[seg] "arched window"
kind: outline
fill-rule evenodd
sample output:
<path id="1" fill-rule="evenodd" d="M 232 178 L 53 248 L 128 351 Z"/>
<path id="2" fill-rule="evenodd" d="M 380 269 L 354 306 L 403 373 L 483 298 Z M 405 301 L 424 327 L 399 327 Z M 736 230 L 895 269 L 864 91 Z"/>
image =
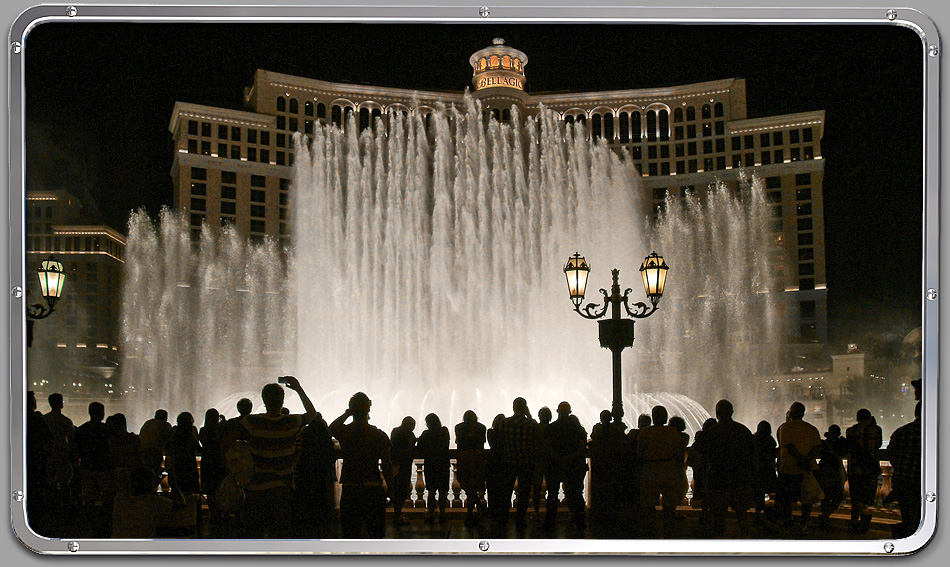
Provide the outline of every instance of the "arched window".
<path id="1" fill-rule="evenodd" d="M 313 116 L 314 114 L 314 109 L 312 101 L 306 101 L 304 107 L 305 115 L 308 116 Z"/>
<path id="2" fill-rule="evenodd" d="M 514 57 L 513 62 L 514 69 L 520 71 L 521 69 L 521 63 L 520 59 Z"/>
<path id="3" fill-rule="evenodd" d="M 691 106 L 689 106 L 686 110 L 686 117 L 687 121 L 694 121 L 696 118 L 695 108 Z"/>
<path id="4" fill-rule="evenodd" d="M 502 110 L 501 118 L 502 122 L 509 123 L 510 123 L 511 119 L 511 113 L 510 109 L 507 108 Z"/>
<path id="5" fill-rule="evenodd" d="M 715 117 L 723 117 L 724 115 L 724 107 L 722 102 L 717 102 L 714 107 L 714 111 Z"/>
<path id="6" fill-rule="evenodd" d="M 377 119 L 381 117 L 381 110 L 378 108 L 374 108 L 371 113 L 371 125 L 375 130 Z"/>
<path id="7" fill-rule="evenodd" d="M 603 131 L 604 129 L 604 137 L 608 140 L 612 140 L 614 136 L 614 119 L 613 114 L 608 112 L 604 116 Z"/>
<path id="8" fill-rule="evenodd" d="M 578 114 L 576 117 L 576 122 L 580 124 L 586 124 L 586 115 L 582 114 Z"/>
<path id="9" fill-rule="evenodd" d="M 602 118 L 600 114 L 593 114 L 591 117 L 591 132 L 592 138 L 597 138 L 601 137 L 601 130 Z"/>
<path id="10" fill-rule="evenodd" d="M 498 108 L 492 108 L 491 111 L 491 117 L 496 120 L 500 120 L 500 112 Z"/>
<path id="11" fill-rule="evenodd" d="M 626 112 L 621 112 L 619 115 L 619 137 L 621 142 L 624 143 L 629 142 L 630 136 L 629 127 L 630 123 L 629 118 L 629 114 Z"/>
<path id="12" fill-rule="evenodd" d="M 361 108 L 359 111 L 359 130 L 361 131 L 369 127 L 370 123 L 370 113 L 368 108 Z"/>
<path id="13" fill-rule="evenodd" d="M 334 105 L 331 110 L 331 121 L 333 125 L 340 127 L 342 126 L 342 108 L 338 105 Z"/>
<path id="14" fill-rule="evenodd" d="M 647 111 L 647 135 L 648 141 L 653 142 L 657 140 L 657 114 L 654 110 Z"/>
<path id="15" fill-rule="evenodd" d="M 564 119 L 567 124 L 572 124 L 575 122 L 574 117 L 573 115 L 566 115 L 564 118 Z"/>
<path id="16" fill-rule="evenodd" d="M 708 104 L 704 104 L 702 107 L 702 117 L 703 119 L 707 119 L 711 118 L 711 106 Z"/>
<path id="17" fill-rule="evenodd" d="M 293 98 L 291 98 L 289 102 L 289 112 L 295 114 L 299 112 L 299 108 L 297 99 Z"/>
<path id="18" fill-rule="evenodd" d="M 479 61 L 479 70 L 485 70 L 487 66 L 487 62 L 486 58 L 481 58 Z"/>
<path id="19" fill-rule="evenodd" d="M 321 102 L 317 104 L 317 117 L 320 118 L 325 119 L 326 117 L 326 107 L 324 103 Z"/>
<path id="20" fill-rule="evenodd" d="M 354 112 L 354 108 L 349 106 L 345 106 L 343 110 L 343 122 L 344 126 L 348 123 L 350 115 Z"/>
<path id="21" fill-rule="evenodd" d="M 489 67 L 492 68 L 497 68 L 499 65 L 499 57 L 495 55 L 492 55 L 489 59 Z"/>
<path id="22" fill-rule="evenodd" d="M 633 137 L 634 142 L 642 142 L 642 119 L 641 114 L 638 110 L 632 114 L 631 119 L 631 126 Z"/>
<path id="23" fill-rule="evenodd" d="M 285 112 L 286 110 L 286 100 L 282 97 L 278 97 L 277 100 L 276 108 L 277 112 Z"/>
<path id="24" fill-rule="evenodd" d="M 659 133 L 661 141 L 668 141 L 669 139 L 670 128 L 669 127 L 669 114 L 667 110 L 664 109 L 659 112 Z"/>
<path id="25" fill-rule="evenodd" d="M 506 55 L 504 56 L 503 56 L 501 61 L 503 69 L 504 68 L 511 68 L 511 60 L 510 56 Z"/>
<path id="26" fill-rule="evenodd" d="M 684 117 L 682 107 L 677 107 L 674 111 L 674 122 L 682 122 Z"/>

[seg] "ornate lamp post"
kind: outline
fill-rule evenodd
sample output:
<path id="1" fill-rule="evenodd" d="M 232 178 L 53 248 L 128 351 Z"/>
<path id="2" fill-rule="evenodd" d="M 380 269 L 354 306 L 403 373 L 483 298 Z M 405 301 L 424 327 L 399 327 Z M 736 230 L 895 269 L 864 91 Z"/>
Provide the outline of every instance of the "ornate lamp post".
<path id="1" fill-rule="evenodd" d="M 656 311 L 658 303 L 664 292 L 667 273 L 669 268 L 662 257 L 653 252 L 645 258 L 639 270 L 641 274 L 645 292 L 652 305 L 640 302 L 630 305 L 628 298 L 632 290 L 628 288 L 621 295 L 619 283 L 619 269 L 612 269 L 612 285 L 610 294 L 604 289 L 600 290 L 604 297 L 603 305 L 590 303 L 582 309 L 590 269 L 585 259 L 577 253 L 570 257 L 564 269 L 568 284 L 571 300 L 577 313 L 586 319 L 598 319 L 605 315 L 609 307 L 611 311 L 610 318 L 598 321 L 600 345 L 612 351 L 613 389 L 612 413 L 615 424 L 619 425 L 624 414 L 622 404 L 621 359 L 622 349 L 633 346 L 634 338 L 634 320 L 648 317 Z M 622 318 L 621 305 L 627 314 L 631 319 Z"/>
<path id="2" fill-rule="evenodd" d="M 33 321 L 49 317 L 54 311 L 55 305 L 62 293 L 66 277 L 62 264 L 51 257 L 47 260 L 43 260 L 37 273 L 40 281 L 41 293 L 45 301 L 46 305 L 39 303 L 27 306 L 27 347 L 31 347 L 33 338 Z"/>

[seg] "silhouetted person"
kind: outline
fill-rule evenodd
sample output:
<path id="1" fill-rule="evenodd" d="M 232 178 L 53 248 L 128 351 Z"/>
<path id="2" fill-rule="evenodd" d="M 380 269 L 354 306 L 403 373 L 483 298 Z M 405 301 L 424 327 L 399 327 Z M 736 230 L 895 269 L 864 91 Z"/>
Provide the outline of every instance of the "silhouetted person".
<path id="1" fill-rule="evenodd" d="M 108 537 L 111 532 L 109 525 L 111 521 L 113 501 L 115 494 L 115 474 L 109 446 L 110 430 L 103 422 L 105 410 L 103 404 L 93 401 L 88 407 L 89 421 L 77 427 L 74 437 L 77 451 L 82 488 L 81 499 L 85 506 L 89 527 L 94 537 Z"/>
<path id="2" fill-rule="evenodd" d="M 527 526 L 527 511 L 529 506 L 530 492 L 536 461 L 538 437 L 538 424 L 532 418 L 525 398 L 519 397 L 513 401 L 513 415 L 505 419 L 503 429 L 503 441 L 508 475 L 506 481 L 506 493 L 510 495 L 512 490 L 516 490 L 516 515 L 515 524 L 517 529 L 522 530 Z"/>
<path id="3" fill-rule="evenodd" d="M 328 426 L 319 413 L 317 417 L 304 427 L 299 436 L 299 455 L 295 466 L 296 512 L 296 523 L 299 538 L 321 538 L 330 536 L 329 529 L 334 513 L 334 484 L 336 480 L 334 445 Z"/>
<path id="4" fill-rule="evenodd" d="M 703 512 L 700 518 L 705 518 L 705 508 L 703 504 L 706 494 L 706 482 L 708 474 L 708 447 L 705 441 L 705 435 L 711 427 L 717 423 L 716 418 L 709 418 L 702 424 L 702 429 L 696 432 L 694 436 L 694 441 L 688 450 L 687 459 L 687 464 L 693 471 L 693 488 L 692 507 L 695 508 L 703 507 Z"/>
<path id="5" fill-rule="evenodd" d="M 635 513 L 639 513 L 639 508 L 642 462 L 637 453 L 637 441 L 641 430 L 651 425 L 652 419 L 649 414 L 639 414 L 636 428 L 631 429 L 626 433 L 624 454 L 625 458 L 625 463 L 622 469 L 625 473 L 625 478 L 622 484 L 623 505 L 631 509 Z"/>
<path id="6" fill-rule="evenodd" d="M 174 510 L 184 506 L 184 500 L 180 492 L 171 492 L 168 497 L 157 492 L 158 478 L 150 467 L 140 465 L 130 471 L 129 488 L 118 493 L 114 502 L 112 529 L 111 536 L 115 538 L 132 539 L 149 539 L 155 537 L 157 528 L 161 520 Z"/>
<path id="7" fill-rule="evenodd" d="M 771 425 L 765 420 L 758 422 L 756 431 L 753 435 L 754 456 L 756 465 L 754 483 L 754 499 L 756 514 L 756 524 L 764 520 L 760 515 L 764 515 L 766 511 L 765 506 L 765 495 L 775 493 L 777 480 L 776 473 L 776 455 L 777 443 L 772 435 Z"/>
<path id="8" fill-rule="evenodd" d="M 208 497 L 209 507 L 213 510 L 216 504 L 214 500 L 214 494 L 227 473 L 224 456 L 222 448 L 225 434 L 225 429 L 220 420 L 220 414 L 214 407 L 205 411 L 204 424 L 199 431 L 199 440 L 201 447 L 201 483 L 203 491 Z"/>
<path id="9" fill-rule="evenodd" d="M 115 469 L 116 492 L 128 490 L 131 470 L 143 465 L 141 454 L 140 436 L 128 430 L 126 416 L 120 412 L 106 418 L 105 424 L 112 430 L 109 442 L 110 451 Z"/>
<path id="10" fill-rule="evenodd" d="M 794 502 L 801 500 L 802 484 L 806 472 L 818 469 L 815 460 L 820 450 L 821 438 L 818 429 L 804 420 L 805 406 L 799 402 L 794 402 L 790 407 L 787 421 L 778 428 L 777 434 L 779 449 L 777 489 L 775 511 L 778 520 L 788 522 L 792 517 L 791 507 Z M 811 511 L 812 502 L 801 502 L 801 527 L 806 529 Z"/>
<path id="11" fill-rule="evenodd" d="M 402 419 L 402 423 L 391 431 L 391 458 L 393 467 L 394 485 L 392 490 L 393 496 L 392 502 L 394 513 L 393 520 L 396 525 L 408 525 L 408 519 L 401 513 L 412 492 L 412 486 L 411 482 L 416 443 L 417 439 L 414 433 L 416 422 L 411 416 L 407 416 Z"/>
<path id="12" fill-rule="evenodd" d="M 921 519 L 921 417 L 921 401 L 915 404 L 915 420 L 896 429 L 892 434 L 887 448 L 888 459 L 892 466 L 892 489 L 901 513 L 901 522 L 893 527 L 893 536 L 897 538 L 905 538 L 914 534 L 919 527 Z"/>
<path id="13" fill-rule="evenodd" d="M 542 500 L 546 498 L 541 489 L 545 483 L 547 476 L 546 470 L 550 463 L 551 457 L 549 447 L 546 446 L 544 431 L 551 422 L 553 416 L 550 408 L 544 406 L 538 410 L 538 438 L 535 471 L 532 480 L 531 495 L 535 516 L 540 519 L 540 511 Z"/>
<path id="14" fill-rule="evenodd" d="M 244 518 L 250 537 L 288 538 L 292 535 L 293 505 L 294 500 L 293 477 L 297 435 L 301 429 L 319 416 L 297 379 L 291 375 L 280 378 L 286 384 L 287 388 L 297 393 L 306 413 L 287 415 L 281 413 L 284 400 L 284 388 L 276 383 L 265 384 L 260 394 L 265 408 L 265 413 L 248 415 L 242 419 L 241 424 L 250 449 L 254 465 L 254 473 L 246 487 Z"/>
<path id="15" fill-rule="evenodd" d="M 704 507 L 708 512 L 706 518 L 709 523 L 709 533 L 714 537 L 721 536 L 725 530 L 725 516 L 730 506 L 735 512 L 740 530 L 744 536 L 750 533 L 746 511 L 753 503 L 754 461 L 753 435 L 746 426 L 733 420 L 734 407 L 728 400 L 719 400 L 715 409 L 717 422 L 706 430 L 705 435 L 707 469 L 706 500 Z"/>
<path id="16" fill-rule="evenodd" d="M 506 417 L 502 414 L 497 414 L 492 422 L 492 427 L 487 430 L 487 440 L 490 448 L 486 457 L 486 478 L 487 500 L 489 514 L 494 520 L 501 521 L 507 517 L 511 506 L 511 491 L 506 486 L 507 473 L 503 430 Z"/>
<path id="17" fill-rule="evenodd" d="M 238 412 L 238 416 L 225 421 L 223 428 L 224 434 L 222 440 L 222 453 L 226 455 L 228 450 L 233 442 L 243 438 L 244 430 L 242 425 L 243 419 L 252 413 L 253 409 L 253 402 L 247 398 L 241 398 L 236 404 L 236 408 Z"/>
<path id="18" fill-rule="evenodd" d="M 461 489 L 466 493 L 466 508 L 465 525 L 472 525 L 478 522 L 479 516 L 483 514 L 483 500 L 486 482 L 486 457 L 485 446 L 487 430 L 485 426 L 479 422 L 476 413 L 468 409 L 463 415 L 463 421 L 455 426 L 457 474 Z M 476 507 L 478 512 L 476 516 Z"/>
<path id="19" fill-rule="evenodd" d="M 679 465 L 678 470 L 682 493 L 685 497 L 689 490 L 689 483 L 686 468 L 686 455 L 685 451 L 689 444 L 689 434 L 685 432 L 687 428 L 685 420 L 679 416 L 672 416 L 667 424 L 680 434 L 680 444 L 684 449 L 683 460 Z"/>
<path id="20" fill-rule="evenodd" d="M 856 413 L 857 423 L 847 429 L 846 435 L 849 446 L 848 469 L 849 488 L 851 504 L 851 522 L 848 529 L 864 534 L 869 530 L 872 517 L 867 508 L 875 503 L 881 469 L 877 452 L 883 441 L 881 428 L 877 425 L 869 409 L 862 408 Z"/>
<path id="21" fill-rule="evenodd" d="M 201 489 L 197 464 L 197 456 L 200 452 L 200 446 L 197 432 L 192 414 L 188 412 L 182 412 L 177 416 L 176 425 L 172 430 L 171 438 L 169 442 L 168 455 L 169 483 L 172 488 L 178 490 L 184 494 L 201 494 Z"/>
<path id="22" fill-rule="evenodd" d="M 385 512 L 387 496 L 391 496 L 393 481 L 390 440 L 383 431 L 369 424 L 370 400 L 366 394 L 358 392 L 350 398 L 347 410 L 329 425 L 330 432 L 340 443 L 343 461 L 340 482 L 342 486 L 340 505 L 340 518 L 343 538 L 359 538 L 364 524 L 369 538 L 380 539 L 385 536 Z M 344 424 L 351 417 L 352 423 Z M 390 487 L 389 495 L 386 487 Z"/>
<path id="23" fill-rule="evenodd" d="M 61 502 L 71 500 L 69 486 L 74 476 L 72 463 L 74 459 L 73 450 L 75 427 L 71 419 L 62 413 L 64 402 L 62 394 L 54 393 L 48 396 L 50 411 L 42 416 L 49 427 L 53 437 L 52 443 L 50 447 L 51 451 L 49 469 L 49 485 L 55 496 L 55 500 Z"/>
<path id="24" fill-rule="evenodd" d="M 48 473 L 52 447 L 54 439 L 52 431 L 41 413 L 37 411 L 37 405 L 34 392 L 29 390 L 26 397 L 27 401 L 26 416 L 26 482 L 27 489 L 26 510 L 29 523 L 34 530 L 41 535 L 47 535 L 47 518 L 50 504 L 49 477 Z"/>
<path id="25" fill-rule="evenodd" d="M 821 514 L 819 518 L 819 525 L 823 528 L 829 527 L 830 516 L 836 511 L 843 499 L 846 476 L 842 460 L 847 455 L 847 440 L 841 436 L 841 431 L 838 425 L 832 424 L 824 435 L 819 454 L 818 468 L 815 474 L 825 496 L 820 505 Z"/>
<path id="26" fill-rule="evenodd" d="M 426 521 L 430 523 L 435 521 L 437 504 L 439 524 L 445 521 L 445 509 L 447 501 L 447 493 L 450 482 L 450 459 L 449 452 L 450 438 L 448 428 L 442 425 L 438 415 L 431 413 L 425 417 L 426 428 L 420 435 L 417 442 L 417 453 L 424 462 L 424 474 L 426 488 L 428 493 Z"/>
<path id="27" fill-rule="evenodd" d="M 590 503 L 592 518 L 598 521 L 606 521 L 617 512 L 617 477 L 619 473 L 619 454 L 624 440 L 623 433 L 614 425 L 612 415 L 608 409 L 600 412 L 600 422 L 594 425 L 590 434 Z"/>
<path id="28" fill-rule="evenodd" d="M 543 430 L 543 438 L 550 450 L 551 460 L 547 469 L 547 491 L 546 514 L 544 524 L 547 529 L 552 529 L 556 524 L 559 501 L 558 495 L 560 487 L 564 485 L 565 502 L 570 512 L 572 523 L 577 530 L 583 531 L 586 527 L 586 516 L 583 495 L 583 482 L 587 471 L 586 452 L 587 432 L 576 417 L 571 414 L 571 405 L 564 400 L 557 407 L 558 418 Z"/>
<path id="29" fill-rule="evenodd" d="M 652 408 L 652 425 L 641 430 L 638 437 L 637 452 L 643 463 L 640 500 L 643 520 L 648 524 L 655 524 L 655 507 L 662 497 L 663 523 L 663 537 L 670 538 L 675 534 L 674 519 L 677 505 L 682 501 L 685 495 L 683 484 L 681 480 L 681 470 L 684 465 L 686 445 L 680 432 L 667 424 L 668 415 L 665 407 L 659 405 Z"/>
<path id="30" fill-rule="evenodd" d="M 164 456 L 167 454 L 167 449 L 171 434 L 172 426 L 168 421 L 168 414 L 166 410 L 160 409 L 155 412 L 154 417 L 143 424 L 139 433 L 142 451 L 143 463 L 155 472 L 156 476 L 160 475 Z"/>

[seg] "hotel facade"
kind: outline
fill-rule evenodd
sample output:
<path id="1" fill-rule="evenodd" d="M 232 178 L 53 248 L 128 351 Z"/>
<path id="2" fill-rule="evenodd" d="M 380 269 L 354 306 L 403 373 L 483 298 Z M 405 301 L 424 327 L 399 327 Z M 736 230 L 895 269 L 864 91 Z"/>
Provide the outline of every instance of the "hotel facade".
<path id="1" fill-rule="evenodd" d="M 471 55 L 469 62 L 473 70 L 471 95 L 480 101 L 485 114 L 503 122 L 511 120 L 513 106 L 521 117 L 535 115 L 542 106 L 555 111 L 566 123 L 582 123 L 589 139 L 602 139 L 617 151 L 629 154 L 640 173 L 645 197 L 661 210 L 669 197 L 678 198 L 719 181 L 736 188 L 741 167 L 764 179 L 776 245 L 773 259 L 787 295 L 786 335 L 796 340 L 823 343 L 827 342 L 827 293 L 824 237 L 822 140 L 824 128 L 824 110 L 763 117 L 747 117 L 745 80 L 736 78 L 660 88 L 564 93 L 529 93 L 526 88 L 527 55 L 496 38 L 492 45 Z M 428 91 L 345 84 L 258 70 L 251 85 L 245 89 L 243 110 L 176 102 L 169 125 L 174 141 L 173 186 L 175 207 L 186 212 L 194 231 L 204 223 L 215 226 L 233 223 L 239 232 L 257 241 L 269 236 L 288 246 L 292 229 L 293 133 L 312 135 L 315 124 L 347 125 L 352 114 L 359 129 L 372 127 L 376 119 L 398 112 L 428 115 L 440 105 L 463 105 L 465 92 Z"/>

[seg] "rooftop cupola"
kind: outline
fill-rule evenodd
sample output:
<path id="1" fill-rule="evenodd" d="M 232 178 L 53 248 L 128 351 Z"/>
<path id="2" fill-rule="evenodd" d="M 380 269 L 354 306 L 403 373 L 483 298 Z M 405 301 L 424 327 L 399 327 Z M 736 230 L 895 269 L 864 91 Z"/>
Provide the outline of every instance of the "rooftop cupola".
<path id="1" fill-rule="evenodd" d="M 513 89 L 524 92 L 525 88 L 525 81 L 524 68 L 528 60 L 527 56 L 519 50 L 506 46 L 502 38 L 495 38 L 492 45 L 476 52 L 470 57 L 470 63 L 474 70 L 472 83 L 476 92 L 494 88 Z"/>

